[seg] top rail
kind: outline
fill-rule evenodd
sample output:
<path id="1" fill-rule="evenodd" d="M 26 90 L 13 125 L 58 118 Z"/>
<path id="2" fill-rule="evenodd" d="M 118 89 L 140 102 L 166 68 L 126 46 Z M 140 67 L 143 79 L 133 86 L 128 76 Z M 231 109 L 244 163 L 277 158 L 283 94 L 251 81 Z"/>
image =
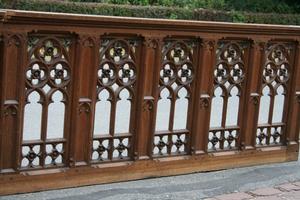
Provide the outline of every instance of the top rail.
<path id="1" fill-rule="evenodd" d="M 300 36 L 300 26 L 288 25 L 279 25 L 257 24 L 236 23 L 222 22 L 193 21 L 189 20 L 156 19 L 125 17 L 100 16 L 92 15 L 87 15 L 64 13 L 49 13 L 45 12 L 25 11 L 4 9 L 0 11 L 0 20 L 5 24 L 43 25 L 50 25 L 69 26 L 102 28 L 100 27 L 113 28 L 135 29 L 154 30 L 174 30 L 184 32 L 190 31 L 200 33 L 225 33 L 248 34 L 274 35 L 274 31 L 278 35 Z"/>

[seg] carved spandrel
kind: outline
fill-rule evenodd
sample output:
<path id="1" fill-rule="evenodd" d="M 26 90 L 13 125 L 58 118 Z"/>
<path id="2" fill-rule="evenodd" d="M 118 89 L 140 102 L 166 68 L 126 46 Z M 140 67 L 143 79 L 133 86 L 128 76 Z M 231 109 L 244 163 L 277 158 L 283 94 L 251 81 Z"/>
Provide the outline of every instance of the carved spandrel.
<path id="1" fill-rule="evenodd" d="M 24 113 L 23 136 L 22 156 L 21 163 L 21 169 L 51 167 L 59 165 L 64 165 L 64 154 L 63 150 L 65 147 L 64 133 L 65 127 L 65 116 L 66 107 L 69 103 L 70 85 L 72 74 L 70 63 L 70 53 L 71 39 L 67 37 L 56 37 L 52 36 L 46 37 L 31 35 L 27 40 L 27 50 L 28 54 L 27 61 L 27 66 L 25 69 L 25 102 Z M 33 134 L 45 144 L 36 144 L 32 136 Z M 41 124 L 38 123 L 34 126 L 30 125 L 31 121 L 28 119 L 37 119 Z M 55 143 L 47 141 L 50 139 L 56 139 Z M 61 152 L 57 151 L 57 146 L 61 146 Z M 44 115 L 45 110 L 48 116 Z"/>
<path id="2" fill-rule="evenodd" d="M 136 102 L 135 101 L 138 72 L 137 58 L 138 50 L 141 44 L 140 39 L 130 38 L 118 38 L 107 36 L 101 38 L 100 44 L 99 55 L 100 63 L 98 67 L 97 76 L 97 85 L 95 89 L 97 96 L 94 126 L 93 147 L 91 158 L 92 162 L 109 162 L 113 160 L 129 160 L 132 156 L 132 133 L 129 127 L 131 122 L 130 118 L 133 114 L 130 109 L 135 106 Z M 122 137 L 118 136 L 121 133 L 127 136 Z M 122 127 L 120 127 L 120 120 L 123 120 Z M 102 119 L 106 119 L 105 124 Z M 110 134 L 110 138 L 106 136 Z"/>
<path id="3" fill-rule="evenodd" d="M 170 38 L 166 38 L 162 50 L 162 61 L 160 70 L 159 91 L 158 97 L 159 97 L 157 110 L 156 127 L 156 132 L 154 137 L 153 152 L 153 156 L 165 156 L 181 154 L 186 154 L 188 150 L 189 132 L 187 129 L 187 121 L 188 117 L 187 114 L 190 101 L 192 83 L 195 77 L 195 72 L 194 53 L 197 43 L 193 40 L 178 40 Z M 178 130 L 187 130 L 181 133 L 174 132 Z M 169 136 L 166 134 L 161 134 L 165 132 L 169 132 Z M 170 116 L 173 118 L 170 121 Z M 169 115 L 165 116 L 167 112 Z"/>
<path id="4" fill-rule="evenodd" d="M 208 151 L 218 151 L 229 150 L 239 148 L 238 143 L 240 131 L 238 122 L 241 94 L 246 76 L 246 71 L 244 62 L 246 49 L 249 48 L 249 41 L 240 41 L 222 40 L 217 43 L 218 47 L 216 49 L 216 63 L 213 74 L 214 80 L 214 94 L 211 103 L 210 128 L 208 136 Z"/>
<path id="5" fill-rule="evenodd" d="M 284 130 L 285 125 L 284 116 L 285 103 L 288 92 L 288 85 L 290 78 L 292 67 L 290 63 L 291 59 L 292 52 L 295 47 L 294 44 L 290 43 L 270 41 L 266 46 L 265 53 L 265 61 L 263 65 L 261 93 L 260 94 L 260 107 L 258 121 L 258 126 L 256 140 L 256 145 L 259 146 L 278 145 L 282 144 L 283 140 Z"/>

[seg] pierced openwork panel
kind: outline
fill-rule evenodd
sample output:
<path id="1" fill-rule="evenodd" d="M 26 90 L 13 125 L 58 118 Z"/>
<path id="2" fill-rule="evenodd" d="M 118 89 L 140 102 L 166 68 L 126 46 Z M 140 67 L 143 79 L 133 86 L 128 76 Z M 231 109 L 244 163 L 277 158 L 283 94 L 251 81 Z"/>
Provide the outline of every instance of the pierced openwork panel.
<path id="1" fill-rule="evenodd" d="M 214 88 L 211 106 L 211 110 L 210 125 L 208 143 L 208 151 L 228 150 L 237 148 L 238 146 L 240 127 L 238 123 L 239 116 L 239 112 L 241 105 L 241 97 L 246 74 L 245 63 L 246 50 L 248 46 L 248 42 L 220 41 L 218 43 L 218 47 L 216 51 L 216 63 L 213 74 L 214 78 Z"/>
<path id="2" fill-rule="evenodd" d="M 160 156 L 184 154 L 188 151 L 188 147 L 190 131 L 188 127 L 188 116 L 190 111 L 191 101 L 191 86 L 194 78 L 195 70 L 194 54 L 195 48 L 195 42 L 188 40 L 165 40 L 162 52 L 162 64 L 160 69 L 159 92 L 159 98 L 157 105 L 156 128 L 154 137 L 153 156 Z"/>
<path id="3" fill-rule="evenodd" d="M 271 145 L 279 145 L 283 143 L 284 130 L 285 128 L 284 113 L 286 113 L 285 106 L 286 99 L 288 92 L 288 83 L 290 78 L 291 70 L 291 52 L 293 48 L 294 48 L 292 44 L 286 43 L 269 43 L 266 48 L 265 55 L 265 62 L 263 67 L 262 78 L 263 78 L 262 85 L 260 104 L 258 124 L 258 127 L 256 135 L 256 143 L 258 146 Z"/>
<path id="4" fill-rule="evenodd" d="M 66 137 L 65 130 L 66 126 L 65 124 L 69 102 L 71 76 L 72 72 L 69 59 L 71 42 L 70 38 L 54 37 L 32 36 L 28 38 L 28 64 L 25 73 L 25 100 L 23 130 L 21 169 L 61 166 L 64 165 L 65 159 Z"/>
<path id="5" fill-rule="evenodd" d="M 140 43 L 139 41 L 134 39 L 114 38 L 106 38 L 101 40 L 100 55 L 100 62 L 97 77 L 98 77 L 96 90 L 97 96 L 97 101 L 95 107 L 94 130 L 93 139 L 92 162 L 99 162 L 117 160 L 124 160 L 132 158 L 133 124 L 134 111 L 136 92 L 136 84 L 138 72 L 137 59 L 138 48 Z"/>

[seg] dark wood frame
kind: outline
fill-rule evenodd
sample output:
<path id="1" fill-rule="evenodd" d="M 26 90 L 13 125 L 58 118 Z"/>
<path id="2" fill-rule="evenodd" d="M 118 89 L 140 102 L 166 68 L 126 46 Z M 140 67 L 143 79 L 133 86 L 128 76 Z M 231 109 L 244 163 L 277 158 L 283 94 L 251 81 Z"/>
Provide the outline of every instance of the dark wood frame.
<path id="1" fill-rule="evenodd" d="M 298 150 L 300 111 L 300 28 L 295 26 L 260 25 L 149 19 L 59 14 L 7 10 L 0 12 L 0 98 L 1 102 L 0 125 L 0 195 L 27 192 L 128 180 L 150 177 L 164 176 L 261 164 L 298 160 Z M 63 162 L 61 166 L 55 165 L 47 167 L 43 165 L 39 168 L 21 168 L 22 138 L 25 98 L 25 74 L 28 66 L 28 55 L 27 48 L 28 38 L 34 34 L 43 37 L 68 37 L 72 42 L 69 51 L 69 64 L 72 71 L 70 79 L 67 113 L 65 120 Z M 96 94 L 97 71 L 100 63 L 99 52 L 102 39 L 109 37 L 114 39 L 125 38 L 133 38 L 140 41 L 136 51 L 137 78 L 134 93 L 135 102 L 131 108 L 130 136 L 131 140 L 128 150 L 128 159 L 118 158 L 105 162 L 95 162 L 91 161 Z M 189 141 L 185 144 L 185 153 L 160 156 L 152 156 L 161 64 L 163 59 L 161 53 L 166 40 L 193 40 L 195 44 L 193 55 L 193 78 L 188 116 Z M 244 41 L 249 44 L 243 59 L 246 76 L 242 89 L 243 94 L 240 100 L 238 125 L 240 133 L 235 149 L 207 151 L 209 122 L 214 82 L 213 70 L 216 64 L 216 51 L 219 41 Z M 256 146 L 256 135 L 259 107 L 266 50 L 268 43 L 289 43 L 293 47 L 289 56 L 290 70 L 289 82 L 286 86 L 288 90 L 285 102 L 285 114 L 283 120 L 285 127 L 281 143 L 274 145 Z"/>

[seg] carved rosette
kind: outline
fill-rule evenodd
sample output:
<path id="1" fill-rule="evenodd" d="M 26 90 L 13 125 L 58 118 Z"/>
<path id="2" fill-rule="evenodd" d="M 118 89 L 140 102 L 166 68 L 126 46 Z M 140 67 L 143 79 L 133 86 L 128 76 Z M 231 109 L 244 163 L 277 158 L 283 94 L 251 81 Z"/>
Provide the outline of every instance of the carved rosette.
<path id="1" fill-rule="evenodd" d="M 134 38 L 122 38 L 105 36 L 101 39 L 99 53 L 100 62 L 98 67 L 96 92 L 97 94 L 97 102 L 106 101 L 110 102 L 110 110 L 114 110 L 116 112 L 118 103 L 122 100 L 121 93 L 125 91 L 130 94 L 125 100 L 130 102 L 130 106 L 135 106 L 136 86 L 138 71 L 136 52 L 140 45 L 141 45 L 139 40 Z M 132 144 L 132 135 L 131 130 L 122 135 L 114 130 L 116 129 L 110 129 L 109 136 L 105 135 L 104 136 L 94 135 L 91 159 L 93 163 L 105 162 L 109 162 L 113 160 L 127 160 L 133 157 L 131 142 Z M 115 127 L 117 113 L 109 113 L 110 123 Z M 105 92 L 109 95 L 103 99 L 99 96 Z M 150 103 L 149 106 L 143 109 L 150 109 Z M 102 120 L 95 118 L 95 124 L 97 120 Z M 131 123 L 129 119 L 129 124 Z"/>
<path id="2" fill-rule="evenodd" d="M 229 99 L 233 96 L 240 98 L 243 85 L 245 81 L 246 73 L 244 61 L 245 55 L 245 50 L 250 47 L 248 41 L 234 41 L 222 40 L 217 43 L 218 46 L 216 52 L 216 63 L 213 74 L 214 78 L 214 95 L 212 99 L 212 110 L 215 105 L 213 103 L 215 98 L 222 98 L 222 106 L 219 106 L 220 112 L 222 116 L 219 123 L 217 127 L 212 126 L 209 131 L 208 144 L 208 151 L 218 151 L 229 150 L 239 148 L 238 144 L 239 136 L 239 126 L 236 121 L 235 125 L 230 124 L 229 126 L 227 123 L 227 115 L 229 103 Z M 239 111 L 240 105 L 240 100 L 238 104 L 235 105 Z M 211 114 L 211 120 L 215 120 L 213 116 Z M 239 116 L 237 112 L 237 118 Z"/>
<path id="3" fill-rule="evenodd" d="M 169 94 L 168 98 L 171 103 L 170 114 L 174 117 L 174 113 L 171 113 L 171 111 L 176 112 L 175 103 L 180 99 L 179 94 L 180 90 L 186 91 L 185 96 L 180 98 L 190 99 L 191 87 L 195 74 L 194 53 L 196 45 L 195 46 L 196 41 L 192 40 L 174 40 L 169 38 L 164 40 L 164 44 L 162 50 L 162 62 L 160 70 L 159 91 L 159 102 L 162 98 L 163 91 L 167 90 Z M 189 139 L 189 132 L 190 131 L 186 130 L 182 132 L 174 130 L 174 128 L 172 128 L 167 131 L 169 133 L 163 134 L 163 131 L 154 135 L 153 152 L 154 156 L 163 156 L 181 154 L 186 154 L 188 150 L 187 146 Z M 170 124 L 170 120 L 168 120 L 164 123 Z M 172 124 L 170 126 L 174 127 L 174 124 Z M 160 112 L 158 109 L 156 113 Z"/>
<path id="4" fill-rule="evenodd" d="M 36 109 L 31 111 L 36 115 L 41 117 L 41 122 L 40 139 L 43 143 L 36 143 L 36 140 L 27 140 L 23 142 L 22 149 L 21 169 L 52 167 L 63 164 L 65 140 L 61 138 L 57 138 L 54 142 L 48 139 L 49 136 L 47 126 L 53 126 L 49 124 L 49 120 L 44 120 L 51 118 L 43 113 L 50 113 L 50 104 L 58 102 L 68 106 L 70 84 L 72 71 L 69 62 L 69 54 L 71 43 L 70 38 L 58 37 L 29 36 L 27 40 L 28 63 L 25 72 L 25 113 L 24 118 L 26 118 L 27 109 L 31 108 L 30 105 L 35 104 L 40 104 L 42 108 L 42 112 Z M 61 123 L 64 127 L 65 116 L 62 116 Z M 28 127 L 25 123 L 29 119 L 25 119 L 23 127 Z M 55 148 L 58 146 L 62 147 L 60 151 Z M 58 98 L 61 100 L 54 100 L 54 98 Z M 25 131 L 23 135 L 24 138 Z M 35 131 L 39 130 L 30 130 Z"/>
<path id="5" fill-rule="evenodd" d="M 262 88 L 260 96 L 265 99 L 267 98 L 271 101 L 277 102 L 276 105 L 269 103 L 265 105 L 265 109 L 260 109 L 259 116 L 263 116 L 267 115 L 273 117 L 269 117 L 266 122 L 258 122 L 258 128 L 257 132 L 256 141 L 257 146 L 278 145 L 282 144 L 283 140 L 284 131 L 285 123 L 282 116 L 284 112 L 285 98 L 288 92 L 288 83 L 290 79 L 291 71 L 291 67 L 290 63 L 291 59 L 292 51 L 295 47 L 292 43 L 270 42 L 266 45 L 265 56 L 265 61 L 262 76 Z M 274 121 L 274 115 L 280 115 L 274 112 L 276 108 L 281 107 L 283 112 L 280 121 Z M 283 101 L 278 103 L 276 99 L 280 96 L 278 95 L 283 96 Z"/>

